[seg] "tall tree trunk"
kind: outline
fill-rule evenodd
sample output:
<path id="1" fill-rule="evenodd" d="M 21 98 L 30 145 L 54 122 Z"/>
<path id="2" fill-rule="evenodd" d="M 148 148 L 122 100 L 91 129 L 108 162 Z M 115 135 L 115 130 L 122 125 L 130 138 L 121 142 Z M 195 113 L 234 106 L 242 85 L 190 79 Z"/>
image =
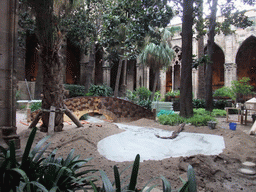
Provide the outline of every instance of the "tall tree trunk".
<path id="1" fill-rule="evenodd" d="M 154 99 L 155 94 L 156 90 L 156 88 L 159 78 L 159 71 L 161 70 L 157 69 L 155 73 L 155 75 L 154 80 L 152 93 L 151 97 L 151 101 L 155 100 Z"/>
<path id="2" fill-rule="evenodd" d="M 44 80 L 43 89 L 43 95 L 42 106 L 43 112 L 42 117 L 43 123 L 40 130 L 45 132 L 48 131 L 49 119 L 49 111 L 45 111 L 45 110 L 49 110 L 51 106 L 52 106 L 56 107 L 55 122 L 55 124 L 54 131 L 59 132 L 57 131 L 62 131 L 63 125 L 63 113 L 62 109 L 64 109 L 64 101 L 63 103 L 64 97 L 63 78 L 62 74 L 63 64 L 60 60 L 58 50 L 49 50 L 49 48 L 43 47 L 42 53 L 43 75 L 43 82 Z"/>
<path id="3" fill-rule="evenodd" d="M 218 0 L 212 0 L 211 14 L 210 18 L 210 22 L 208 38 L 207 51 L 207 53 L 210 59 L 210 61 L 207 65 L 206 63 L 206 75 L 205 79 L 206 101 L 206 110 L 211 111 L 213 110 L 213 106 L 212 89 L 212 68 L 213 62 L 214 42 L 215 32 L 216 20 L 217 6 Z"/>
<path id="4" fill-rule="evenodd" d="M 59 112 L 64 109 L 64 105 L 63 98 L 64 100 L 63 77 L 62 73 L 63 71 L 63 62 L 60 61 L 59 51 L 61 47 L 63 38 L 61 32 L 56 28 L 57 24 L 54 16 L 53 9 L 53 0 L 39 0 L 35 1 L 29 0 L 29 2 L 32 6 L 36 14 L 36 19 L 37 35 L 39 42 L 41 50 L 41 54 L 40 55 L 43 68 L 43 95 L 42 106 L 43 112 L 42 117 L 43 123 L 41 127 L 41 131 L 48 131 L 49 119 L 49 110 L 51 106 L 56 107 L 55 124 L 54 131 L 61 131 L 63 127 L 63 113 Z"/>
<path id="5" fill-rule="evenodd" d="M 182 33 L 182 63 L 181 76 L 182 82 L 181 80 L 180 101 L 180 115 L 183 117 L 189 117 L 193 116 L 192 94 L 192 41 L 192 37 L 193 31 L 192 33 L 193 17 L 193 0 L 184 0 L 183 3 L 183 12 Z"/>
<path id="6" fill-rule="evenodd" d="M 198 68 L 198 91 L 197 98 L 201 99 L 205 99 L 205 78 L 204 65 L 199 65 Z M 201 34 L 198 38 L 198 57 L 199 59 L 203 57 L 204 55 L 204 36 L 202 35 Z M 199 14 L 198 19 L 201 25 L 202 23 L 203 25 L 203 0 L 201 0 L 198 2 Z M 200 27 L 199 31 L 201 29 Z"/>
<path id="7" fill-rule="evenodd" d="M 126 94 L 127 82 L 127 65 L 128 59 L 126 58 L 124 62 L 123 76 L 123 80 L 121 88 L 121 93 L 124 98 Z"/>
<path id="8" fill-rule="evenodd" d="M 41 58 L 39 55 L 38 69 L 37 78 L 36 76 L 35 91 L 35 95 L 34 99 L 42 99 L 41 95 L 43 92 L 43 68 L 41 60 Z"/>
<path id="9" fill-rule="evenodd" d="M 91 85 L 91 84 L 95 83 L 92 81 L 93 75 L 93 73 L 95 61 L 95 44 L 94 42 L 91 48 L 89 58 L 89 62 L 87 66 L 86 67 L 86 78 L 85 89 L 85 93 L 88 93 L 89 89 Z"/>
<path id="10" fill-rule="evenodd" d="M 116 79 L 115 85 L 114 96 L 114 97 L 118 97 L 119 87 L 120 78 L 121 74 L 122 64 L 123 61 L 120 57 L 118 68 Z"/>

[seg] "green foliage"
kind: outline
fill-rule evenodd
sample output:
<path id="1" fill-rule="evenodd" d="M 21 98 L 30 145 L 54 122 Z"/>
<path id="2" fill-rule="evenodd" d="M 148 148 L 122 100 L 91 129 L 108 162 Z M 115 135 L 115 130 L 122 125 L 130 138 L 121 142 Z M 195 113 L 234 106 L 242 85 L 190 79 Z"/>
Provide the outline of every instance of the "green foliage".
<path id="1" fill-rule="evenodd" d="M 234 98 L 234 92 L 233 94 L 232 88 L 224 86 L 225 87 L 220 88 L 216 90 L 215 91 L 213 95 L 213 97 L 225 97 Z"/>
<path id="2" fill-rule="evenodd" d="M 110 0 L 105 3 L 106 10 L 103 16 L 102 30 L 102 34 L 101 43 L 107 50 L 110 54 L 110 57 L 107 59 L 111 58 L 112 53 L 119 53 L 114 55 L 120 59 L 127 58 L 136 56 L 140 52 L 140 48 L 143 46 L 145 36 L 150 32 L 150 27 L 166 27 L 169 23 L 170 19 L 174 16 L 170 6 L 164 1 L 158 1 L 153 3 L 146 1 L 136 1 L 122 0 L 112 1 Z"/>
<path id="3" fill-rule="evenodd" d="M 150 110 L 151 110 L 151 107 L 152 101 L 148 99 L 149 100 L 140 100 L 136 103 L 139 105 Z"/>
<path id="4" fill-rule="evenodd" d="M 152 109 L 151 108 L 152 101 L 149 99 L 151 95 L 151 91 L 144 87 L 141 87 L 139 88 L 132 92 L 133 91 L 127 90 L 126 94 L 126 98 L 130 101 L 143 107 L 148 109 Z"/>
<path id="5" fill-rule="evenodd" d="M 217 117 L 222 116 L 220 117 L 226 116 L 227 112 L 226 114 L 226 110 L 218 109 L 213 109 L 212 113 L 210 114 L 214 117 Z"/>
<path id="6" fill-rule="evenodd" d="M 172 110 L 159 110 L 161 111 L 157 114 L 157 118 L 158 117 L 162 115 L 170 115 L 174 113 L 174 111 Z"/>
<path id="7" fill-rule="evenodd" d="M 139 87 L 141 88 L 137 88 L 135 92 L 136 96 L 140 99 L 138 100 L 148 100 L 150 98 L 151 94 L 152 94 L 150 90 L 149 90 L 145 87 Z"/>
<path id="8" fill-rule="evenodd" d="M 185 120 L 187 121 L 184 122 L 189 123 L 190 123 L 195 126 L 206 126 L 208 123 L 208 121 L 212 121 L 215 120 L 212 116 L 205 114 L 207 115 L 195 114 L 194 113 L 193 117 L 191 117 Z"/>
<path id="9" fill-rule="evenodd" d="M 200 109 L 195 109 L 193 110 L 194 114 L 194 116 L 189 118 L 184 118 L 182 117 L 177 114 L 172 114 L 168 115 L 164 114 L 159 116 L 158 119 L 161 124 L 173 126 L 176 125 L 178 125 L 184 122 L 187 123 L 191 123 L 192 125 L 199 126 L 206 126 L 208 121 L 214 121 L 216 120 L 212 114 L 208 111 L 202 108 L 198 108 Z M 213 113 L 214 115 L 221 114 L 221 112 L 219 111 L 215 111 L 217 112 Z"/>
<path id="10" fill-rule="evenodd" d="M 27 35 L 30 35 L 35 34 L 35 21 L 32 17 L 31 10 L 27 9 L 22 1 L 20 1 L 19 4 L 20 4 L 19 9 L 20 7 L 19 14 L 19 18 L 18 23 L 19 27 L 18 32 L 18 43 L 20 47 L 25 48 L 26 46 L 26 39 Z"/>
<path id="11" fill-rule="evenodd" d="M 127 90 L 126 93 L 126 98 L 130 101 L 135 103 L 136 101 L 136 92 L 130 91 L 132 90 Z"/>
<path id="12" fill-rule="evenodd" d="M 160 123 L 164 125 L 168 125 L 172 126 L 181 124 L 181 123 L 185 122 L 185 118 L 182 117 L 177 114 L 165 115 L 166 114 L 159 116 L 158 119 Z"/>
<path id="13" fill-rule="evenodd" d="M 200 58 L 195 59 L 196 55 L 192 55 L 192 68 L 198 69 L 196 68 L 199 66 L 201 66 L 206 65 L 210 63 L 212 63 L 212 61 L 210 61 L 210 57 L 206 54 L 204 55 Z"/>
<path id="14" fill-rule="evenodd" d="M 175 96 L 180 96 L 180 90 L 176 90 L 174 91 L 170 91 L 166 93 L 166 96 L 177 97 Z"/>
<path id="15" fill-rule="evenodd" d="M 154 101 L 159 101 L 161 97 L 160 91 L 156 91 L 154 97 Z"/>
<path id="16" fill-rule="evenodd" d="M 193 108 L 205 108 L 205 100 L 203 99 L 194 99 L 192 100 L 193 106 Z"/>
<path id="17" fill-rule="evenodd" d="M 93 96 L 103 96 L 108 97 L 113 96 L 113 91 L 111 87 L 109 87 L 105 84 L 101 85 L 91 85 L 89 89 L 89 94 L 91 94 Z"/>
<path id="18" fill-rule="evenodd" d="M 31 108 L 31 112 L 35 111 L 39 109 L 41 109 L 42 103 L 43 102 L 34 102 L 36 103 L 31 103 L 30 108 Z"/>
<path id="19" fill-rule="evenodd" d="M 125 168 L 124 170 L 119 173 L 117 166 L 114 166 L 113 171 L 114 169 L 114 176 L 115 180 L 112 184 L 105 172 L 101 170 L 100 171 L 101 178 L 103 183 L 103 187 L 101 188 L 96 188 L 96 186 L 94 186 L 94 192 L 113 192 L 138 191 L 137 184 L 138 177 L 139 175 L 140 155 L 138 154 L 135 159 L 133 165 L 129 183 L 126 183 L 128 177 L 125 177 L 125 179 L 121 180 L 122 173 L 127 169 L 130 167 Z M 188 180 L 187 181 L 183 181 L 183 186 L 177 191 L 182 192 L 187 192 L 185 191 L 196 192 L 197 190 L 195 172 L 191 165 L 189 165 L 188 168 L 187 176 Z M 161 178 L 163 187 L 163 192 L 170 192 L 172 191 L 170 182 L 164 177 L 160 175 L 160 180 Z M 158 177 L 154 178 L 147 183 L 140 191 L 144 191 L 147 186 L 154 180 L 158 179 Z M 158 185 L 154 185 L 149 187 L 148 192 L 155 188 Z"/>
<path id="20" fill-rule="evenodd" d="M 65 83 L 64 88 L 69 91 L 69 97 L 72 98 L 72 97 L 85 96 L 85 87 L 81 85 L 66 84 Z"/>
<path id="21" fill-rule="evenodd" d="M 225 109 L 225 107 L 228 107 L 228 101 L 224 100 L 214 100 L 213 105 L 215 109 Z"/>
<path id="22" fill-rule="evenodd" d="M 243 77 L 242 79 L 230 82 L 232 83 L 232 84 L 231 88 L 233 92 L 235 97 L 238 95 L 236 94 L 247 95 L 252 93 L 253 85 L 252 87 L 249 83 L 250 79 L 249 77 Z"/>
<path id="23" fill-rule="evenodd" d="M 55 158 L 57 149 L 55 149 L 46 159 L 43 155 L 46 150 L 49 147 L 50 143 L 44 145 L 49 136 L 46 137 L 39 141 L 35 147 L 31 150 L 34 139 L 36 134 L 37 128 L 33 128 L 28 139 L 22 158 L 21 162 L 18 162 L 17 156 L 16 156 L 14 143 L 12 140 L 10 143 L 10 148 L 7 150 L 0 146 L 1 153 L 0 172 L 1 172 L 0 177 L 1 182 L 0 185 L 0 191 L 18 191 L 22 192 L 39 191 L 46 191 L 50 190 L 59 192 L 60 191 L 76 190 L 81 188 L 85 185 L 89 184 L 90 177 L 84 177 L 86 174 L 95 172 L 95 170 L 86 170 L 81 172 L 77 172 L 91 159 L 79 160 L 79 156 L 74 156 L 74 150 L 72 150 L 65 160 L 63 157 Z"/>

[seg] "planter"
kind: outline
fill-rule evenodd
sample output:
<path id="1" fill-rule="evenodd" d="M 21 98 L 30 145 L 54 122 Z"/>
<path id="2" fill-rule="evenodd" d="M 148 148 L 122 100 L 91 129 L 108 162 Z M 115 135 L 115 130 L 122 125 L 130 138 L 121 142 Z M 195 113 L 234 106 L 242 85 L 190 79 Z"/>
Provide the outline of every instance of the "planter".
<path id="1" fill-rule="evenodd" d="M 208 123 L 208 127 L 211 129 L 215 129 L 217 122 L 213 121 L 209 121 Z"/>

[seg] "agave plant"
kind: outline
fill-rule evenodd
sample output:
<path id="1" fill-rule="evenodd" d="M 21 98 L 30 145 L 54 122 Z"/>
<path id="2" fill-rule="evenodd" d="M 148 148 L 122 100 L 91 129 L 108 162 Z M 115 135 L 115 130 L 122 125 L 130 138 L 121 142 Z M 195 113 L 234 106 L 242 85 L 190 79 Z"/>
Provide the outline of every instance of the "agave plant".
<path id="1" fill-rule="evenodd" d="M 7 150 L 0 146 L 2 153 L 0 157 L 2 160 L 0 163 L 0 172 L 3 174 L 0 174 L 0 191 L 16 191 L 21 192 L 28 191 L 26 192 L 35 191 L 51 192 L 62 191 L 71 191 L 82 188 L 86 185 L 88 185 L 94 181 L 92 176 L 85 177 L 85 174 L 93 173 L 97 170 L 92 169 L 78 172 L 82 168 L 88 166 L 84 165 L 91 159 L 79 160 L 80 155 L 74 157 L 74 149 L 70 152 L 66 159 L 61 158 L 63 157 L 55 158 L 57 149 L 55 149 L 46 159 L 43 155 L 47 148 L 49 147 L 50 143 L 46 144 L 43 148 L 43 146 L 46 141 L 50 136 L 44 138 L 31 150 L 32 145 L 36 134 L 37 128 L 33 128 L 31 132 L 24 151 L 21 162 L 17 162 L 17 158 L 16 158 L 14 142 L 10 142 L 10 146 L 8 150 Z"/>

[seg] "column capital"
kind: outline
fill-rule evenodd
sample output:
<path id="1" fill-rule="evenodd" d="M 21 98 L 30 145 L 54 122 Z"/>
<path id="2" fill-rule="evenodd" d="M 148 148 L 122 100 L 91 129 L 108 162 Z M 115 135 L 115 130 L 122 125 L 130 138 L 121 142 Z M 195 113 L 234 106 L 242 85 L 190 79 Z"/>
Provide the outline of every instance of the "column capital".
<path id="1" fill-rule="evenodd" d="M 224 66 L 225 71 L 229 71 L 233 69 L 236 69 L 237 68 L 237 64 L 235 63 L 225 63 Z"/>

